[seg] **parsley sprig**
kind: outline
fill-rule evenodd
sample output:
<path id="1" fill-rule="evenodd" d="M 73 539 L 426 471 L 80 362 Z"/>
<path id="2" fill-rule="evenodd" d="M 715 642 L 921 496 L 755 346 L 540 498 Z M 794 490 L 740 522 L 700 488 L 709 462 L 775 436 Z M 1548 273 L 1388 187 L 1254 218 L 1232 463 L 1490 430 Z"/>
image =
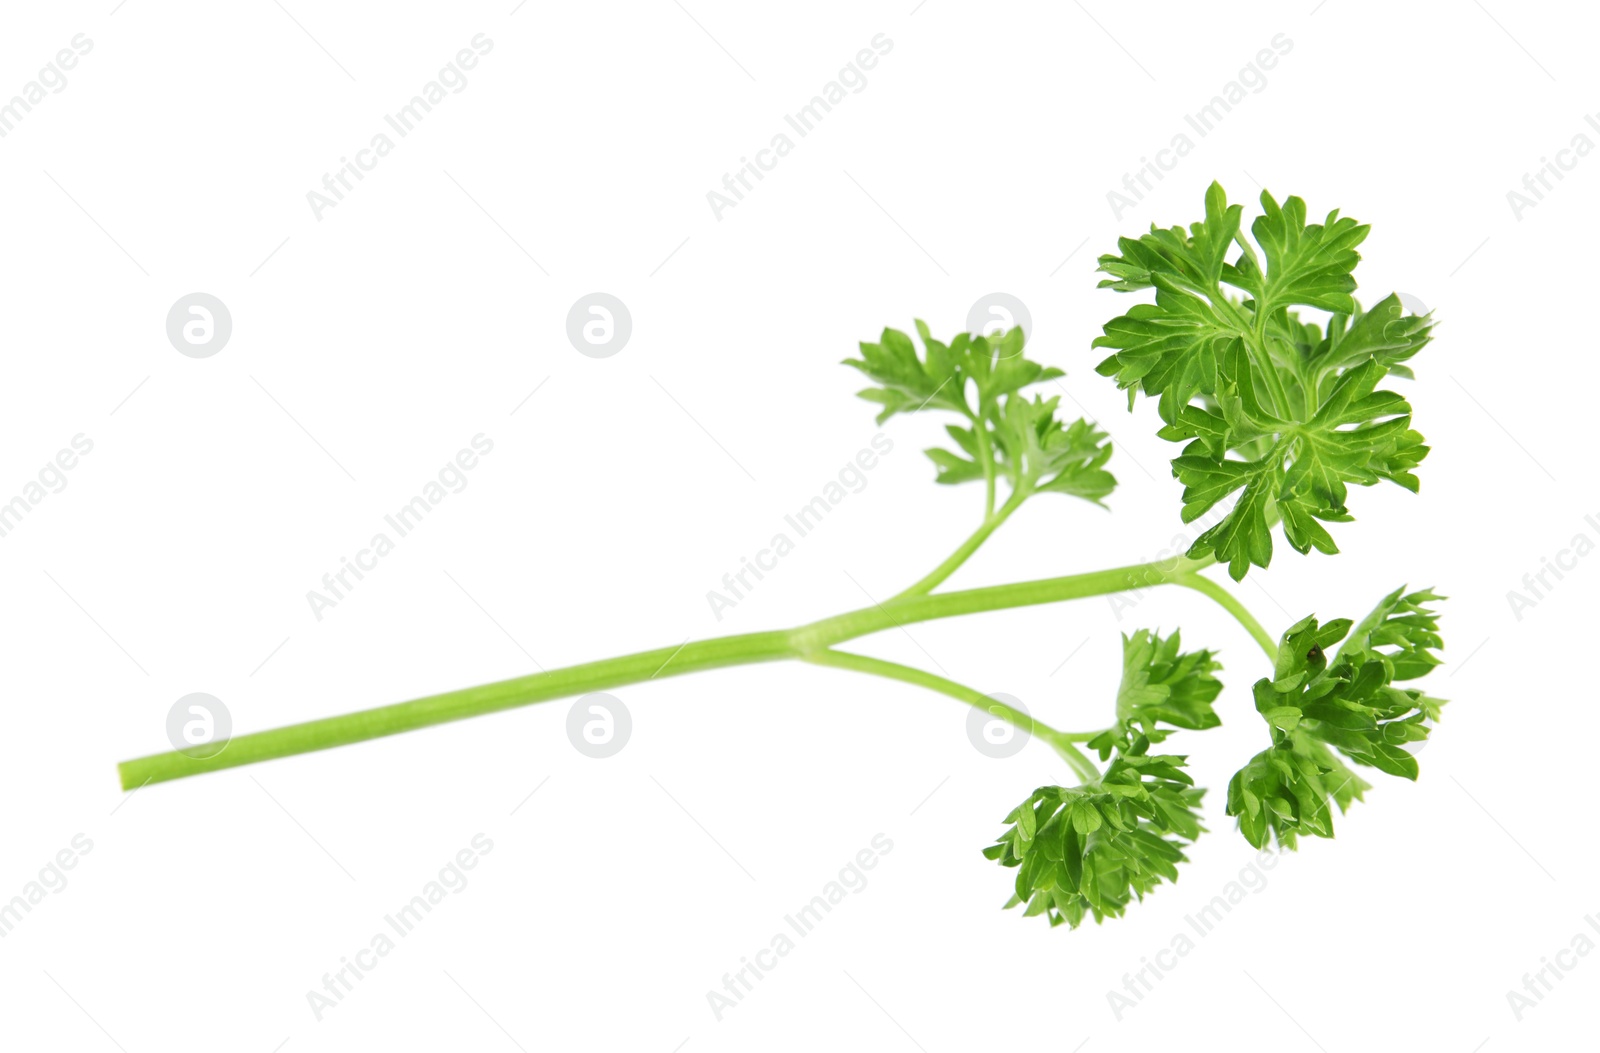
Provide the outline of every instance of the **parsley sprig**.
<path id="1" fill-rule="evenodd" d="M 1002 334 L 958 334 L 947 344 L 933 338 L 926 324 L 918 320 L 915 325 L 924 347 L 921 355 L 907 334 L 887 327 L 877 343 L 860 342 L 861 358 L 843 360 L 877 383 L 859 393 L 859 397 L 884 406 L 877 419 L 880 424 L 895 414 L 933 410 L 956 413 L 958 421 L 945 426 L 954 448 L 934 447 L 925 452 L 936 466 L 936 483 L 985 482 L 985 516 L 976 531 L 941 565 L 895 598 L 925 594 L 941 583 L 1032 495 L 1058 492 L 1102 504 L 1117 483 L 1105 466 L 1113 452 L 1105 434 L 1084 418 L 1064 423 L 1058 415 L 1059 397 L 1027 397 L 1021 389 L 1064 376 L 1063 371 L 1026 358 L 1023 330 L 1018 326 Z M 997 505 L 997 488 L 1003 481 L 1009 492 L 1004 502 Z"/>
<path id="2" fill-rule="evenodd" d="M 1141 899 L 1163 881 L 1176 881 L 1184 847 L 1204 832 L 1199 811 L 1204 794 L 1186 770 L 1187 756 L 1149 753 L 1177 729 L 1202 730 L 1221 724 L 1212 706 L 1223 686 L 1212 674 L 1221 667 L 1210 651 L 1181 652 L 1181 637 L 1140 630 L 1123 638 L 1123 673 L 1117 696 L 1116 723 L 1090 739 L 1086 745 L 1111 762 L 1104 773 L 1077 787 L 1042 786 L 1004 819 L 1012 826 L 983 854 L 1007 867 L 1019 867 L 1008 908 L 1026 903 L 1025 916 L 1046 915 L 1052 926 L 1121 916 L 1132 899 Z"/>
<path id="3" fill-rule="evenodd" d="M 1354 299 L 1354 269 L 1369 228 L 1335 212 L 1311 224 L 1302 200 L 1261 194 L 1262 213 L 1244 236 L 1242 211 L 1213 183 L 1200 222 L 1121 239 L 1118 253 L 1100 257 L 1105 287 L 1155 296 L 1107 323 L 1094 344 L 1113 350 L 1097 369 L 1128 392 L 1130 411 L 1140 392 L 1156 400 L 1161 438 L 1185 444 L 1171 466 L 1182 485 L 1185 522 L 1229 501 L 1220 522 L 1200 535 L 1184 557 L 955 591 L 940 588 L 1031 497 L 1055 492 L 1105 506 L 1115 487 L 1108 436 L 1090 420 L 1064 418 L 1058 397 L 1033 390 L 1065 374 L 1030 357 L 1023 330 L 939 340 L 919 320 L 916 338 L 890 328 L 846 362 L 873 382 L 860 395 L 880 407 L 879 420 L 922 411 L 949 414 L 948 444 L 928 450 L 938 484 L 982 483 L 986 498 L 977 528 L 931 571 L 886 601 L 791 628 L 700 639 L 233 738 L 215 748 L 154 754 L 119 765 L 124 789 L 341 745 L 509 708 L 733 665 L 792 660 L 923 688 L 1011 724 L 1053 748 L 1072 779 L 1037 788 L 1005 817 L 1006 830 L 983 854 L 1014 871 L 1010 905 L 1057 925 L 1122 916 L 1132 902 L 1178 878 L 1187 847 L 1203 834 L 1204 790 L 1194 784 L 1184 753 L 1151 752 L 1170 738 L 1216 728 L 1228 710 L 1216 651 L 1184 650 L 1180 634 L 1139 629 L 1123 637 L 1122 679 L 1105 725 L 1066 731 L 946 676 L 840 648 L 847 641 L 924 621 L 1172 585 L 1198 591 L 1235 619 L 1264 652 L 1270 669 L 1250 690 L 1269 743 L 1230 779 L 1225 807 L 1250 845 L 1294 848 L 1302 835 L 1332 837 L 1334 808 L 1342 813 L 1371 789 L 1355 768 L 1416 779 L 1416 750 L 1440 715 L 1442 702 L 1409 685 L 1440 664 L 1434 593 L 1395 589 L 1358 623 L 1306 617 L 1274 636 L 1208 568 L 1223 563 L 1234 580 L 1270 563 L 1275 525 L 1297 551 L 1338 552 L 1325 523 L 1349 523 L 1348 489 L 1388 480 L 1416 492 L 1415 468 L 1428 452 L 1402 396 L 1382 386 L 1390 376 L 1411 378 L 1410 361 L 1431 339 L 1433 319 L 1408 313 L 1392 294 L 1366 310 Z"/>

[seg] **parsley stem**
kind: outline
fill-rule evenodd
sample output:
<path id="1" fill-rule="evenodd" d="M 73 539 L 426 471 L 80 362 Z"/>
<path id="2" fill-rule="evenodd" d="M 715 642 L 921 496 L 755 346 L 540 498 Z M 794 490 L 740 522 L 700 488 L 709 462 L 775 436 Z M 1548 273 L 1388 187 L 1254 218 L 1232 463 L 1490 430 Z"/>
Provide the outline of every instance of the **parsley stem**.
<path id="1" fill-rule="evenodd" d="M 885 629 L 941 618 L 1050 603 L 1137 590 L 1170 582 L 1215 563 L 1211 555 L 1199 561 L 1178 556 L 1156 561 L 1072 575 L 947 592 L 913 596 L 827 618 L 793 630 L 793 635 L 802 652 L 828 646 Z"/>
<path id="2" fill-rule="evenodd" d="M 345 745 L 506 709 L 701 670 L 794 657 L 789 633 L 778 631 L 733 635 L 601 660 L 230 738 L 219 752 L 205 758 L 175 751 L 130 760 L 118 765 L 123 789 L 271 759 Z"/>
<path id="3" fill-rule="evenodd" d="M 859 654 L 824 648 L 806 655 L 805 660 L 815 664 L 850 670 L 913 684 L 941 693 L 984 711 L 1051 745 L 1080 778 L 1090 782 L 1100 777 L 1100 772 L 1072 742 L 1079 736 L 1061 732 L 1003 702 L 967 686 L 923 670 Z M 1091 738 L 1099 732 L 1085 733 L 1084 738 Z"/>
<path id="4" fill-rule="evenodd" d="M 708 669 L 786 659 L 805 659 L 840 642 L 916 622 L 1135 590 L 1175 581 L 1215 562 L 1175 557 L 1163 560 L 1073 575 L 899 599 L 835 616 L 785 631 L 755 632 L 702 640 L 582 664 L 230 738 L 221 750 L 207 757 L 172 751 L 130 760 L 118 765 L 124 789 L 363 741 L 512 708 Z"/>
<path id="5" fill-rule="evenodd" d="M 1198 574 L 1190 573 L 1169 578 L 1171 582 L 1197 591 L 1211 598 L 1231 614 L 1249 633 L 1261 647 L 1271 662 L 1276 663 L 1279 649 L 1275 640 L 1232 593 L 1223 586 Z"/>
<path id="6" fill-rule="evenodd" d="M 1028 493 L 1025 489 L 1017 489 L 998 510 L 987 514 L 978 529 L 971 535 L 937 567 L 923 578 L 890 599 L 891 603 L 910 597 L 927 594 L 953 574 L 1024 501 Z"/>

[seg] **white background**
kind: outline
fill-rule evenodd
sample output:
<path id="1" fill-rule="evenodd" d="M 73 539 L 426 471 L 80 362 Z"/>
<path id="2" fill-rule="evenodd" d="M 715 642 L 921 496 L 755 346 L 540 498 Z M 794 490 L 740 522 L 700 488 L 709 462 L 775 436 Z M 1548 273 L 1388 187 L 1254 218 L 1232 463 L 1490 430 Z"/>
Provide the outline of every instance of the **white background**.
<path id="1" fill-rule="evenodd" d="M 1597 368 L 1581 306 L 1593 297 L 1597 161 L 1586 158 L 1520 220 L 1505 197 L 1597 108 L 1592 21 L 1577 5 L 1525 3 L 1063 4 L 638 2 L 621 5 L 198 3 L 15 6 L 0 37 L 0 97 L 15 92 L 79 32 L 94 49 L 1 143 L 0 497 L 10 499 L 78 432 L 95 448 L 0 546 L 4 682 L 0 899 L 16 895 L 79 832 L 94 848 L 0 944 L 5 1046 L 86 1050 L 542 1049 L 1031 1049 L 1560 1050 L 1590 1047 L 1600 956 L 1589 957 L 1518 1023 L 1505 997 L 1599 912 L 1588 816 L 1596 559 L 1585 559 L 1519 621 L 1506 595 L 1600 515 L 1588 438 Z M 1094 260 L 1123 234 L 1197 219 L 1211 178 L 1248 203 L 1263 185 L 1373 224 L 1359 274 L 1368 303 L 1396 288 L 1435 308 L 1442 325 L 1404 389 L 1433 448 L 1416 498 L 1392 486 L 1354 492 L 1338 558 L 1279 551 L 1238 593 L 1275 633 L 1304 614 L 1357 617 L 1400 582 L 1442 590 L 1449 661 L 1426 685 L 1452 700 L 1415 785 L 1384 779 L 1326 841 L 1290 857 L 1119 1023 L 1106 999 L 1254 858 L 1221 810 L 1227 776 L 1266 741 L 1246 689 L 1266 669 L 1246 634 L 1199 595 L 1152 592 L 1119 619 L 1104 599 L 923 625 L 860 645 L 1020 699 L 1056 726 L 1094 728 L 1111 712 L 1121 631 L 1161 625 L 1224 654 L 1223 729 L 1177 740 L 1209 787 L 1208 825 L 1179 881 L 1105 926 L 1070 931 L 1001 911 L 1011 876 L 978 855 L 1029 789 L 1067 774 L 1039 743 L 1002 763 L 968 745 L 962 706 L 919 690 L 810 667 L 754 666 L 623 689 L 634 738 L 609 761 L 580 756 L 565 735 L 566 701 L 120 795 L 115 762 L 166 748 L 166 711 L 184 693 L 220 696 L 240 733 L 720 632 L 789 626 L 892 594 L 931 567 L 977 523 L 979 492 L 931 486 L 934 419 L 891 421 L 894 453 L 720 625 L 704 598 L 875 434 L 858 375 L 835 364 L 887 324 L 956 333 L 978 296 L 1003 289 L 1032 309 L 1034 357 L 1068 369 L 1065 391 L 1116 438 L 1112 514 L 1058 497 L 1032 501 L 951 584 L 1003 582 L 1150 559 L 1182 529 L 1152 406 L 1126 411 L 1088 342 L 1130 299 L 1095 289 Z M 495 450 L 347 599 L 316 621 L 305 596 L 480 431 Z M 480 831 L 494 843 L 469 880 L 318 1023 L 306 997 Z M 895 847 L 847 900 L 720 1023 L 705 998 L 880 831 Z M 305 196 L 480 32 L 494 50 L 340 205 L 315 219 Z M 716 219 L 705 197 L 880 32 L 894 50 L 741 204 Z M 1106 196 L 1281 32 L 1294 48 L 1157 189 L 1118 219 Z M 596 289 L 627 302 L 634 335 L 615 358 L 581 357 L 564 334 L 568 307 Z M 198 290 L 229 305 L 234 335 L 215 358 L 180 357 L 164 333 L 168 307 Z"/>

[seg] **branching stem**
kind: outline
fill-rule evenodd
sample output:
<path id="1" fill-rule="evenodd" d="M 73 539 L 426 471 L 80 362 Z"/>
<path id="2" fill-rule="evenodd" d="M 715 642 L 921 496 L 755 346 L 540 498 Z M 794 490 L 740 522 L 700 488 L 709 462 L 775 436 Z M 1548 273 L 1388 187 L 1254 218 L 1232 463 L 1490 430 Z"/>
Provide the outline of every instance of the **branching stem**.
<path id="1" fill-rule="evenodd" d="M 993 509 L 993 459 L 986 456 L 989 503 L 981 526 L 927 576 L 887 601 L 788 630 L 726 636 L 597 661 L 232 738 L 217 752 L 206 757 L 178 751 L 143 757 L 118 765 L 124 789 L 295 754 L 335 747 L 507 709 L 677 675 L 721 667 L 795 658 L 917 684 L 986 710 L 1049 743 L 1084 780 L 1095 781 L 1100 772 L 1073 743 L 1088 740 L 1099 732 L 1064 733 L 973 689 L 919 669 L 834 649 L 836 643 L 927 620 L 1104 595 L 1171 582 L 1206 594 L 1231 613 L 1275 661 L 1277 649 L 1272 638 L 1227 589 L 1197 573 L 1214 561 L 1181 557 L 1087 573 L 936 594 L 931 591 L 958 569 L 1031 494 L 1027 479 L 1018 477 L 1006 503 Z"/>
<path id="2" fill-rule="evenodd" d="M 616 657 L 231 738 L 219 752 L 205 757 L 173 751 L 122 762 L 119 769 L 123 789 L 349 744 L 508 709 L 661 678 L 722 667 L 788 659 L 802 659 L 847 640 L 924 621 L 1136 590 L 1174 581 L 1210 565 L 1214 560 L 1175 558 L 1072 575 L 929 595 L 914 595 L 846 613 L 792 629 L 720 637 Z"/>
<path id="3" fill-rule="evenodd" d="M 892 598 L 890 602 L 897 602 L 909 597 L 927 594 L 952 575 L 1023 502 L 1028 494 L 1026 490 L 1014 491 L 1000 508 L 987 514 L 978 529 L 971 535 L 937 567 L 923 578 Z"/>
<path id="4" fill-rule="evenodd" d="M 1279 649 L 1275 640 L 1232 593 L 1223 586 L 1198 574 L 1172 576 L 1171 582 L 1197 591 L 1211 598 L 1231 614 L 1250 634 L 1261 647 L 1271 663 L 1276 663 Z"/>
<path id="5" fill-rule="evenodd" d="M 805 655 L 806 660 L 815 664 L 856 671 L 921 686 L 946 695 L 986 712 L 1050 744 L 1085 782 L 1095 781 L 1101 774 L 1086 755 L 1072 743 L 1094 737 L 1098 732 L 1070 734 L 1061 732 L 1000 700 L 946 678 L 916 668 L 863 655 L 830 649 L 825 649 Z"/>

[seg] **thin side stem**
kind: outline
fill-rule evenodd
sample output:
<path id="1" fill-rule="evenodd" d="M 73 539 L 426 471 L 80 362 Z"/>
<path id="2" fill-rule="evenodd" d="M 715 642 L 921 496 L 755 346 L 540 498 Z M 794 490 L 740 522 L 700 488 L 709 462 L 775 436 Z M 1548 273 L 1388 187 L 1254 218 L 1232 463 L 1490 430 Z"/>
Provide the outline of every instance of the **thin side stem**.
<path id="1" fill-rule="evenodd" d="M 1250 634 L 1260 646 L 1270 661 L 1275 664 L 1278 656 L 1278 647 L 1276 641 L 1233 594 L 1223 586 L 1199 574 L 1188 574 L 1171 577 L 1171 582 L 1197 591 L 1211 598 L 1231 614 Z"/>
<path id="2" fill-rule="evenodd" d="M 927 594 L 947 579 L 999 528 L 1022 503 L 1026 496 L 1025 492 L 1014 492 L 999 510 L 986 515 L 982 524 L 954 552 L 923 578 L 890 599 L 891 603 L 910 597 Z"/>
<path id="3" fill-rule="evenodd" d="M 874 675 L 920 686 L 956 699 L 990 714 L 1051 745 L 1086 783 L 1098 779 L 1101 773 L 1072 741 L 1095 737 L 1098 732 L 1071 734 L 1060 732 L 1014 707 L 952 680 L 916 668 L 863 655 L 830 649 L 825 649 L 805 655 L 807 662 Z"/>

